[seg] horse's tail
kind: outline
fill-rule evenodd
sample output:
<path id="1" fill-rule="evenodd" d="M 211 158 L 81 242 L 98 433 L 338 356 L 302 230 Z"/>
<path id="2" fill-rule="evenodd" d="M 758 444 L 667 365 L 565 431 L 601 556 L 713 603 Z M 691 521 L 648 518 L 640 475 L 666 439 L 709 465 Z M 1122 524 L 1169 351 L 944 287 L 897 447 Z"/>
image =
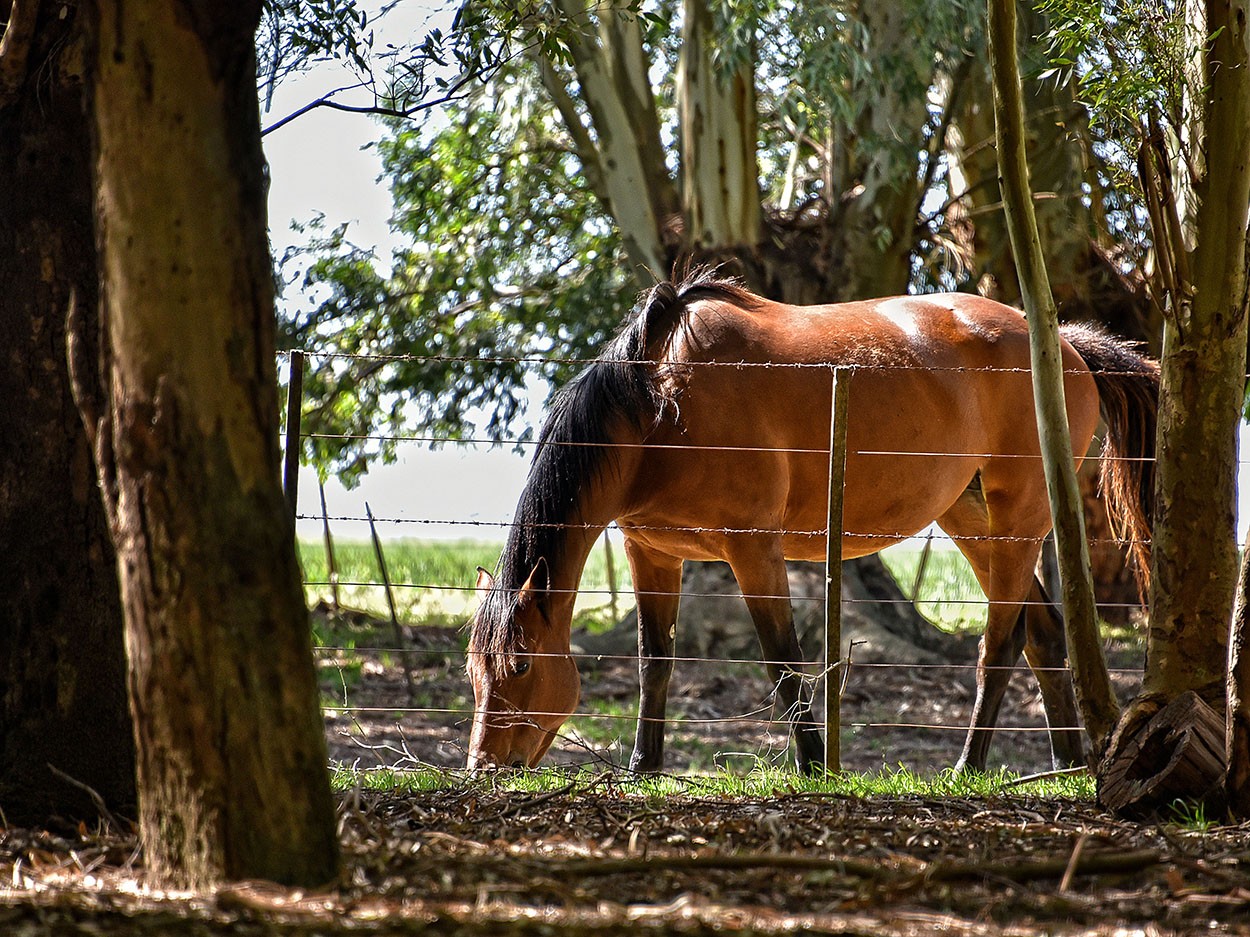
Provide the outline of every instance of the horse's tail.
<path id="1" fill-rule="evenodd" d="M 1088 324 L 1069 324 L 1061 327 L 1061 335 L 1075 348 L 1090 369 L 1097 385 L 1106 432 L 1100 462 L 1100 485 L 1114 536 L 1129 547 L 1139 588 L 1144 598 L 1149 582 L 1151 525 L 1154 511 L 1155 448 L 1160 379 L 1159 363 L 1136 352 L 1130 344 Z"/>

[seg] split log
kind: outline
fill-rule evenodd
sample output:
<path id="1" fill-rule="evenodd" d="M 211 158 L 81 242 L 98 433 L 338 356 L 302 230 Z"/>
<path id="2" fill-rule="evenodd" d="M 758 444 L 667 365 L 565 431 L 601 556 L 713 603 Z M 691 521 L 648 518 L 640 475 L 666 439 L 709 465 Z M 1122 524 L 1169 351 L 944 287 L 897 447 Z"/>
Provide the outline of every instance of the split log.
<path id="1" fill-rule="evenodd" d="M 1141 818 L 1148 817 L 1178 800 L 1203 803 L 1208 808 L 1222 809 L 1222 781 L 1226 766 L 1224 717 L 1190 690 L 1179 696 L 1158 712 L 1101 764 L 1098 770 L 1098 801 L 1101 806 L 1126 817 Z"/>

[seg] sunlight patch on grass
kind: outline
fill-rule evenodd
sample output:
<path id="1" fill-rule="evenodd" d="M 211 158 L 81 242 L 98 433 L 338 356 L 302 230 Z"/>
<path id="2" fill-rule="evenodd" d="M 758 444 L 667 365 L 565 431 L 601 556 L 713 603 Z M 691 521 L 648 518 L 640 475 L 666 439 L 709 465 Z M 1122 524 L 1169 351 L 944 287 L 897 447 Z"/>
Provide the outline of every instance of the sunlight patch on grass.
<path id="1" fill-rule="evenodd" d="M 672 797 L 763 799 L 801 795 L 865 798 L 1031 798 L 1090 800 L 1095 796 L 1094 779 L 1087 773 L 1059 775 L 1019 784 L 1020 776 L 1005 770 L 982 774 L 957 774 L 947 769 L 932 775 L 920 775 L 903 766 L 871 772 L 847 772 L 827 777 L 809 777 L 763 763 L 747 774 L 732 774 L 724 771 L 685 775 L 641 775 L 589 767 L 567 768 L 553 767 L 517 771 L 505 770 L 473 774 L 465 770 L 430 767 L 358 770 L 338 765 L 331 774 L 335 790 L 361 789 L 394 792 L 476 788 L 497 792 L 590 794 L 598 792 L 647 798 Z"/>

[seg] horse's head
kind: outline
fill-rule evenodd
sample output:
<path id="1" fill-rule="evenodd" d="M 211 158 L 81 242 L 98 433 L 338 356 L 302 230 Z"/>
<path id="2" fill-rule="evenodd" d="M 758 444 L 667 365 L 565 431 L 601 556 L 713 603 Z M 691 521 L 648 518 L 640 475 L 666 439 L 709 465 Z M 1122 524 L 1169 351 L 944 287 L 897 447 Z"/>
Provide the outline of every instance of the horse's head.
<path id="1" fill-rule="evenodd" d="M 579 675 L 570 651 L 568 626 L 553 622 L 547 563 L 540 560 L 520 590 L 506 590 L 479 568 L 478 590 L 483 597 L 470 628 L 467 669 L 475 697 L 475 710 L 469 743 L 468 768 L 535 767 L 553 742 L 557 731 L 576 707 L 579 697 Z"/>

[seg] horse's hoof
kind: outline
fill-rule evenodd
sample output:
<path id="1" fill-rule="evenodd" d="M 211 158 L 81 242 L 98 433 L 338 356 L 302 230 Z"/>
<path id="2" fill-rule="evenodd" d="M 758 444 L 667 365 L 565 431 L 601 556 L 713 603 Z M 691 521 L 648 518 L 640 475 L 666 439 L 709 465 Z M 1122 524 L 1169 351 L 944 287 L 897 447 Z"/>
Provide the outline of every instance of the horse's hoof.
<path id="1" fill-rule="evenodd" d="M 650 759 L 635 757 L 631 757 L 628 767 L 628 771 L 641 774 L 656 774 L 660 772 L 662 768 L 662 763 L 656 762 Z"/>
<path id="2" fill-rule="evenodd" d="M 810 759 L 805 761 L 801 760 L 796 761 L 796 767 L 799 772 L 805 776 L 810 777 L 823 777 L 826 773 L 826 767 L 822 759 Z"/>
<path id="3" fill-rule="evenodd" d="M 980 766 L 970 763 L 966 758 L 962 757 L 951 767 L 951 774 L 955 776 L 972 775 L 978 775 L 986 773 L 984 765 Z"/>

